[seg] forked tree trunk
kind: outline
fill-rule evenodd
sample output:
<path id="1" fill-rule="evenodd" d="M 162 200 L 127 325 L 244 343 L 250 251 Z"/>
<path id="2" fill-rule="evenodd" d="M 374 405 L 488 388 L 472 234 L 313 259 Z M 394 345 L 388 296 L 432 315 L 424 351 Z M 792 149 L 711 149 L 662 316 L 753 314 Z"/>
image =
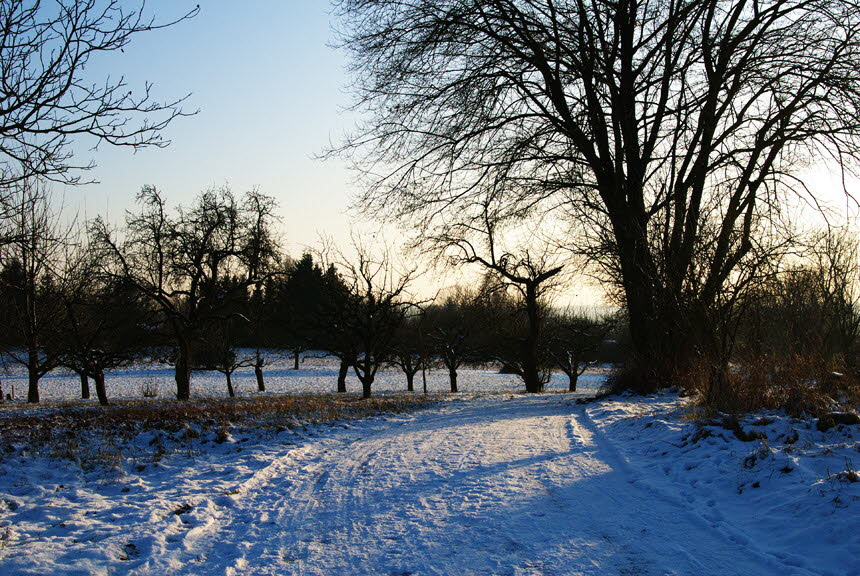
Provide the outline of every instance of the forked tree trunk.
<path id="1" fill-rule="evenodd" d="M 373 376 L 367 376 L 360 379 L 362 386 L 362 399 L 369 399 L 371 396 L 371 389 L 374 378 Z"/>
<path id="2" fill-rule="evenodd" d="M 450 392 L 453 393 L 457 393 L 458 391 L 457 376 L 457 372 L 456 368 L 449 368 Z"/>
<path id="3" fill-rule="evenodd" d="M 407 382 L 407 391 L 410 392 L 414 392 L 414 380 L 415 372 L 411 372 L 407 371 L 404 373 L 406 374 Z"/>
<path id="4" fill-rule="evenodd" d="M 89 378 L 85 372 L 81 371 L 79 374 L 81 385 L 81 399 L 88 399 L 92 396 L 90 395 Z"/>
<path id="5" fill-rule="evenodd" d="M 350 365 L 345 359 L 341 359 L 340 364 L 337 383 L 337 393 L 346 393 L 346 380 L 348 372 Z"/>
<path id="6" fill-rule="evenodd" d="M 93 375 L 93 380 L 94 378 L 96 392 L 100 405 L 105 406 L 109 405 L 108 399 L 106 394 L 105 377 L 103 370 L 97 369 Z"/>

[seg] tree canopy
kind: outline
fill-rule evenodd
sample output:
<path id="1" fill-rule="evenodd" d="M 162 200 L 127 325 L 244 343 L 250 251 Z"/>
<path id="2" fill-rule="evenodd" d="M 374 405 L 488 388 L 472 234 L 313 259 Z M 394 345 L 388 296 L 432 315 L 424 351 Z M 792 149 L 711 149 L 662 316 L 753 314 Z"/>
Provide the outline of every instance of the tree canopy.
<path id="1" fill-rule="evenodd" d="M 774 219 L 788 193 L 811 195 L 797 175 L 810 159 L 829 159 L 845 170 L 853 170 L 860 155 L 860 11 L 856 2 L 843 0 L 584 0 L 445 0 L 343 0 L 339 6 L 345 20 L 344 43 L 352 53 L 358 106 L 369 118 L 342 149 L 367 176 L 367 189 L 359 202 L 367 211 L 418 224 L 422 234 L 432 238 L 435 231 L 474 217 L 480 198 L 490 195 L 503 206 L 494 216 L 502 221 L 532 214 L 572 215 L 587 230 L 585 247 L 619 285 L 627 306 L 643 389 L 666 383 L 677 370 L 678 348 L 713 353 L 713 323 L 708 314 L 735 271 L 754 252 L 759 232 Z"/>

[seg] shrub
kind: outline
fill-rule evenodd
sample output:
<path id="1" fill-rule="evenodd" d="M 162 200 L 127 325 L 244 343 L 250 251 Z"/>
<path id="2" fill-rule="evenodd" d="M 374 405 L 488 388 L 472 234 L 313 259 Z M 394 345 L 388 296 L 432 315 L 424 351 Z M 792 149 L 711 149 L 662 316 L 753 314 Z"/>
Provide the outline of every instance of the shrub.
<path id="1" fill-rule="evenodd" d="M 860 398 L 860 388 L 856 379 L 851 376 L 836 376 L 826 369 L 821 357 L 795 355 L 785 358 L 774 356 L 762 356 L 748 357 L 742 362 L 732 366 L 723 376 L 724 382 L 718 389 L 714 389 L 713 383 L 706 379 L 701 380 L 703 385 L 712 387 L 707 390 L 701 389 L 701 398 L 713 408 L 722 412 L 734 414 L 769 409 L 782 409 L 792 415 L 807 414 L 817 416 L 839 409 L 850 408 L 857 405 Z"/>

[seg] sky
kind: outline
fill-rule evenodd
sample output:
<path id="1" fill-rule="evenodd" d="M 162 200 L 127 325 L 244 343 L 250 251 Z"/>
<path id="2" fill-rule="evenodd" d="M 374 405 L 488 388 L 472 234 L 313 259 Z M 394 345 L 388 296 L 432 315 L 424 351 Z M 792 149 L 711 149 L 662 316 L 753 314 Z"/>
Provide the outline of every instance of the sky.
<path id="1" fill-rule="evenodd" d="M 190 94 L 185 111 L 200 110 L 193 117 L 176 119 L 163 134 L 172 143 L 165 149 L 150 148 L 136 152 L 103 145 L 93 152 L 83 141 L 78 148 L 76 161 L 97 163 L 84 177 L 98 182 L 61 190 L 68 211 L 83 220 L 102 215 L 120 225 L 126 210 L 134 209 L 134 197 L 143 185 L 156 185 L 173 206 L 189 204 L 200 191 L 227 184 L 238 195 L 254 187 L 278 200 L 283 242 L 289 255 L 297 258 L 303 251 L 320 247 L 324 236 L 348 253 L 352 230 L 365 239 L 381 228 L 380 224 L 360 220 L 348 207 L 357 188 L 343 160 L 318 158 L 329 145 L 340 143 L 359 117 L 349 110 L 353 98 L 349 91 L 348 55 L 336 47 L 335 16 L 328 0 L 256 0 L 249 2 L 202 0 L 198 16 L 168 28 L 139 35 L 122 53 L 113 53 L 92 61 L 86 73 L 94 79 L 123 74 L 132 89 L 140 90 L 149 80 L 156 96 L 165 101 Z M 413 283 L 413 291 L 425 299 L 454 284 L 474 282 L 479 270 L 446 271 L 437 267 L 424 271 Z M 194 8 L 198 1 L 151 2 L 148 9 L 163 21 L 174 19 Z M 590 306 L 600 298 L 595 287 L 574 286 L 564 291 L 563 301 Z M 397 228 L 388 225 L 381 233 L 387 243 L 396 245 L 400 240 Z"/>
<path id="2" fill-rule="evenodd" d="M 226 0 L 201 0 L 198 16 L 171 27 L 139 35 L 122 53 L 110 53 L 92 61 L 86 73 L 94 79 L 123 74 L 132 89 L 140 90 L 149 81 L 157 98 L 168 101 L 189 94 L 185 111 L 198 111 L 193 117 L 177 119 L 163 134 L 173 142 L 165 149 L 152 148 L 136 152 L 103 145 L 95 152 L 82 141 L 76 161 L 94 161 L 98 166 L 83 176 L 98 183 L 62 189 L 65 205 L 82 219 L 102 215 L 119 225 L 126 210 L 134 208 L 134 196 L 145 183 L 157 186 L 174 206 L 190 204 L 196 195 L 209 188 L 229 185 L 237 195 L 255 187 L 278 200 L 284 245 L 294 258 L 307 249 L 319 246 L 322 235 L 342 246 L 349 244 L 351 225 L 366 231 L 379 225 L 358 222 L 348 208 L 356 189 L 352 175 L 341 159 L 322 160 L 317 157 L 331 144 L 339 143 L 359 117 L 348 109 L 351 103 L 346 52 L 336 48 L 335 20 L 329 0 L 255 0 L 251 3 Z M 814 191 L 844 213 L 847 206 L 838 181 L 819 166 L 809 170 Z M 146 9 L 165 22 L 194 9 L 198 1 L 151 2 Z M 574 287 L 565 294 L 565 301 L 591 303 L 599 298 L 599 290 Z M 461 279 L 457 274 L 436 281 L 433 271 L 420 280 L 424 294 Z M 385 235 L 396 240 L 397 233 L 389 228 Z M 856 205 L 848 211 L 857 219 Z"/>
<path id="3" fill-rule="evenodd" d="M 317 243 L 321 233 L 339 240 L 347 238 L 350 218 L 345 212 L 350 198 L 352 176 L 341 161 L 315 159 L 330 143 L 339 141 L 356 119 L 346 109 L 349 105 L 345 53 L 334 48 L 329 2 L 303 0 L 236 2 L 225 0 L 202 1 L 199 15 L 176 26 L 139 35 L 125 51 L 92 60 L 86 73 L 94 78 L 124 74 L 132 89 L 141 89 L 146 81 L 152 81 L 157 98 L 168 100 L 190 94 L 185 111 L 200 110 L 194 117 L 176 119 L 163 134 L 173 142 L 165 149 L 152 148 L 136 152 L 103 145 L 95 152 L 81 142 L 78 160 L 93 160 L 98 166 L 83 176 L 98 183 L 63 190 L 64 201 L 88 218 L 102 213 L 118 223 L 127 209 L 133 208 L 134 196 L 144 183 L 159 187 L 173 205 L 190 203 L 202 190 L 227 184 L 238 194 L 255 187 L 277 199 L 287 248 L 294 254 Z M 176 0 L 147 6 L 158 18 L 166 21 L 194 8 L 196 1 Z"/>

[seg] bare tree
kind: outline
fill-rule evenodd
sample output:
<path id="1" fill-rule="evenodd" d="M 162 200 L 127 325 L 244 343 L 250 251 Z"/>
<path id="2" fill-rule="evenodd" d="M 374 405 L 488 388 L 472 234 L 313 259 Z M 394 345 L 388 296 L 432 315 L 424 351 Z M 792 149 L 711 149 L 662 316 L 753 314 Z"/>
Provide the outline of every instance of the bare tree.
<path id="1" fill-rule="evenodd" d="M 10 220 L 6 222 L 10 235 L 2 253 L 4 266 L 3 291 L 6 295 L 7 327 L 3 332 L 3 349 L 9 359 L 26 367 L 28 375 L 28 402 L 38 403 L 40 399 L 38 386 L 40 378 L 62 362 L 53 343 L 58 334 L 56 319 L 61 311 L 56 278 L 56 265 L 61 261 L 69 232 L 60 224 L 57 207 L 52 205 L 50 192 L 45 183 L 34 178 L 13 183 L 11 196 L 14 211 Z"/>
<path id="2" fill-rule="evenodd" d="M 543 318 L 541 302 L 549 290 L 557 286 L 553 282 L 563 270 L 559 255 L 553 252 L 550 244 L 535 239 L 535 234 L 531 234 L 532 246 L 508 251 L 502 247 L 505 223 L 514 218 L 521 228 L 524 224 L 517 214 L 506 214 L 497 205 L 497 198 L 493 193 L 479 199 L 468 213 L 462 211 L 457 220 L 423 240 L 423 244 L 430 244 L 441 254 L 445 254 L 451 264 L 478 264 L 485 272 L 497 275 L 503 288 L 512 288 L 518 296 L 518 305 L 526 318 L 524 334 L 516 355 L 518 370 L 529 393 L 541 392 L 545 383 L 541 370 L 541 327 Z M 538 222 L 527 222 L 538 227 Z"/>
<path id="3" fill-rule="evenodd" d="M 54 353 L 66 367 L 76 372 L 81 378 L 83 399 L 89 398 L 88 379 L 93 379 L 99 403 L 104 406 L 109 404 L 106 386 L 106 371 L 131 364 L 152 340 L 145 327 L 152 319 L 152 310 L 146 305 L 137 289 L 121 279 L 107 278 L 98 274 L 98 264 L 85 244 L 78 244 L 66 253 L 58 275 L 58 296 L 61 306 L 53 321 L 58 327 L 58 337 L 52 342 Z"/>
<path id="4" fill-rule="evenodd" d="M 232 377 L 236 370 L 249 366 L 256 366 L 257 356 L 248 357 L 238 354 L 230 334 L 232 318 L 216 321 L 210 330 L 206 340 L 210 348 L 211 367 L 225 376 L 228 396 L 233 399 L 236 395 Z"/>
<path id="5" fill-rule="evenodd" d="M 361 204 L 366 211 L 405 220 L 431 231 L 452 220 L 478 195 L 495 189 L 511 213 L 571 211 L 593 226 L 586 237 L 603 247 L 627 305 L 640 390 L 651 390 L 673 380 L 684 357 L 707 351 L 692 335 L 716 330 L 707 323 L 725 285 L 752 251 L 757 224 L 772 219 L 788 193 L 799 193 L 815 204 L 815 198 L 797 177 L 806 158 L 825 157 L 849 172 L 860 157 L 860 11 L 851 0 L 767 0 L 751 4 L 743 0 L 623 0 L 612 4 L 597 0 L 455 0 L 431 3 L 420 0 L 341 0 L 346 46 L 352 53 L 359 105 L 370 117 L 343 149 L 369 179 Z"/>
<path id="6" fill-rule="evenodd" d="M 350 319 L 354 313 L 354 296 L 350 287 L 339 273 L 333 264 L 329 264 L 323 278 L 323 291 L 320 309 L 314 319 L 317 345 L 339 360 L 339 366 L 336 389 L 338 393 L 346 393 L 346 379 L 351 367 L 356 363 L 358 343 Z"/>
<path id="7" fill-rule="evenodd" d="M 596 360 L 600 345 L 614 327 L 614 319 L 606 316 L 599 317 L 577 312 L 569 308 L 549 315 L 547 331 L 547 348 L 554 365 L 568 377 L 568 391 L 574 393 L 577 389 L 578 379 Z"/>
<path id="8" fill-rule="evenodd" d="M 415 269 L 398 270 L 390 250 L 385 247 L 377 248 L 378 256 L 373 255 L 370 248 L 358 239 L 354 239 L 355 257 L 350 260 L 343 258 L 344 262 L 340 266 L 340 272 L 349 289 L 350 301 L 344 315 L 342 329 L 346 338 L 353 343 L 355 354 L 352 367 L 362 386 L 363 398 L 370 398 L 373 383 L 379 368 L 390 361 L 393 353 L 393 344 L 398 328 L 402 324 L 408 305 L 407 290 L 415 275 Z"/>
<path id="9" fill-rule="evenodd" d="M 164 102 L 154 99 L 151 83 L 137 93 L 131 90 L 122 74 L 99 81 L 87 77 L 86 70 L 93 59 L 104 53 L 121 51 L 140 33 L 166 28 L 196 15 L 200 6 L 172 21 L 161 22 L 145 15 L 143 2 L 136 8 L 121 0 L 6 0 L 0 6 L 0 83 L 3 87 L 0 109 L 0 189 L 11 183 L 36 176 L 65 183 L 77 183 L 80 179 L 79 171 L 93 166 L 74 164 L 71 147 L 76 137 L 83 136 L 112 145 L 138 148 L 167 146 L 168 142 L 160 134 L 177 117 L 187 115 L 180 107 L 185 98 Z"/>
<path id="10" fill-rule="evenodd" d="M 426 311 L 426 328 L 430 351 L 438 355 L 439 360 L 448 372 L 450 391 L 455 394 L 459 391 L 458 378 L 458 370 L 464 365 L 476 363 L 481 355 L 475 333 L 480 330 L 486 330 L 488 326 L 481 326 L 475 320 L 475 308 L 479 294 L 472 290 L 456 287 L 454 291 L 442 299 L 441 303 L 429 306 Z"/>
<path id="11" fill-rule="evenodd" d="M 257 275 L 264 271 L 258 262 L 249 260 L 249 254 L 261 255 L 257 249 L 248 249 L 249 245 L 263 245 L 256 236 L 260 228 L 247 225 L 257 217 L 245 217 L 238 202 L 227 188 L 204 192 L 190 209 L 180 209 L 175 217 L 168 213 L 165 198 L 153 187 L 144 187 L 137 198 L 143 209 L 137 214 L 127 213 L 124 239 L 120 243 L 104 222 L 98 219 L 91 225 L 94 243 L 102 253 L 106 273 L 131 283 L 160 311 L 175 340 L 177 353 L 175 371 L 178 399 L 187 400 L 190 396 L 190 379 L 193 362 L 193 345 L 200 337 L 200 330 L 213 320 L 225 320 L 230 313 L 231 295 L 223 292 L 224 286 L 229 285 L 232 292 L 246 291 L 259 282 Z M 235 282 L 225 283 L 226 278 L 234 278 Z"/>
<path id="12" fill-rule="evenodd" d="M 280 252 L 280 244 L 273 229 L 273 223 L 276 219 L 275 211 L 276 205 L 274 199 L 254 189 L 247 194 L 244 201 L 244 211 L 248 220 L 246 231 L 248 238 L 245 244 L 246 253 L 245 258 L 249 266 L 249 276 L 256 279 L 249 299 L 247 316 L 252 335 L 254 354 L 251 364 L 254 370 L 258 391 L 265 392 L 263 369 L 267 362 L 263 351 L 266 333 L 267 314 L 264 278 L 271 276 L 278 264 L 278 256 Z"/>
<path id="13" fill-rule="evenodd" d="M 399 368 L 406 376 L 408 392 L 414 392 L 414 379 L 416 374 L 426 365 L 428 353 L 424 345 L 424 338 L 421 332 L 424 328 L 423 313 L 405 317 L 394 338 L 390 364 Z"/>

